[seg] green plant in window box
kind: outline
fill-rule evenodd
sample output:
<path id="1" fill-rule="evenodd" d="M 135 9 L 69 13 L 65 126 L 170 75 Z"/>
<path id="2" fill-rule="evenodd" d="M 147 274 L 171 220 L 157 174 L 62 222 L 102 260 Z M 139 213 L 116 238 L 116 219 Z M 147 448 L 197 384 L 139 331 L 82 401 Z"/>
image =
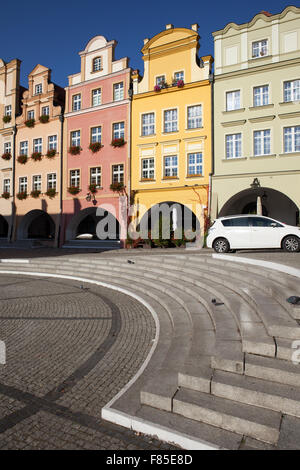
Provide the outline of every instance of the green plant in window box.
<path id="1" fill-rule="evenodd" d="M 27 194 L 27 193 L 23 191 L 18 193 L 17 193 L 16 197 L 20 200 L 22 200 L 26 199 L 28 195 Z"/>
<path id="2" fill-rule="evenodd" d="M 2 198 L 7 199 L 11 198 L 10 197 L 10 193 L 6 191 L 2 193 Z"/>
<path id="3" fill-rule="evenodd" d="M 99 142 L 92 142 L 94 143 L 90 143 L 89 148 L 93 153 L 95 153 L 99 151 L 102 147 L 102 144 Z"/>
<path id="4" fill-rule="evenodd" d="M 41 152 L 33 152 L 31 156 L 31 158 L 35 161 L 40 161 L 42 157 L 42 156 Z"/>
<path id="5" fill-rule="evenodd" d="M 78 193 L 82 190 L 79 187 L 75 186 L 71 186 L 68 188 L 68 192 L 73 195 L 79 194 Z"/>
<path id="6" fill-rule="evenodd" d="M 8 152 L 7 152 L 2 155 L 2 159 L 6 160 L 10 160 L 11 158 L 11 154 Z"/>
<path id="7" fill-rule="evenodd" d="M 31 193 L 31 197 L 34 198 L 39 198 L 39 197 L 41 193 L 41 191 L 39 190 L 32 190 Z"/>
<path id="8" fill-rule="evenodd" d="M 98 189 L 96 184 L 93 183 L 88 186 L 89 191 L 93 194 L 97 193 Z"/>
<path id="9" fill-rule="evenodd" d="M 125 191 L 125 187 L 123 183 L 119 182 L 115 182 L 110 185 L 110 189 L 114 192 L 123 193 Z"/>
<path id="10" fill-rule="evenodd" d="M 30 128 L 33 128 L 35 124 L 35 119 L 29 119 L 25 121 L 25 125 Z"/>
<path id="11" fill-rule="evenodd" d="M 48 123 L 49 121 L 49 115 L 41 115 L 39 118 L 40 122 L 43 123 Z"/>
<path id="12" fill-rule="evenodd" d="M 114 147 L 120 147 L 124 145 L 126 143 L 123 137 L 119 138 L 116 138 L 112 140 L 111 145 Z"/>
<path id="13" fill-rule="evenodd" d="M 46 154 L 46 157 L 49 158 L 53 158 L 56 154 L 57 153 L 55 149 L 50 149 L 52 150 L 48 150 Z"/>
<path id="14" fill-rule="evenodd" d="M 56 189 L 54 188 L 50 188 L 46 191 L 46 195 L 51 199 L 55 197 L 57 193 L 56 194 Z"/>
<path id="15" fill-rule="evenodd" d="M 82 150 L 80 146 L 70 146 L 69 149 L 69 153 L 73 155 L 76 155 L 80 154 L 81 150 Z"/>
<path id="16" fill-rule="evenodd" d="M 9 123 L 11 120 L 11 116 L 10 115 L 7 115 L 3 116 L 3 122 L 5 123 Z"/>
<path id="17" fill-rule="evenodd" d="M 28 156 L 26 155 L 21 155 L 17 157 L 17 161 L 21 164 L 25 164 L 27 162 L 28 158 Z"/>

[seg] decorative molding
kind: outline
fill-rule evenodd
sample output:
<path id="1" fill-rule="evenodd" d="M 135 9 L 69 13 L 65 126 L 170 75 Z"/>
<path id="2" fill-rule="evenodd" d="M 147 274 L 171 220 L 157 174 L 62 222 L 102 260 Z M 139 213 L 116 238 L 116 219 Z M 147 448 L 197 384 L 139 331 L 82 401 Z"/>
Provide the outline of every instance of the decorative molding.
<path id="1" fill-rule="evenodd" d="M 225 122 L 221 122 L 221 125 L 224 127 L 236 126 L 243 125 L 246 123 L 246 119 L 242 119 L 244 120 L 231 121 Z"/>
<path id="2" fill-rule="evenodd" d="M 276 116 L 274 115 L 270 115 L 268 116 L 264 116 L 253 118 L 248 118 L 249 122 L 254 123 L 259 122 L 270 121 L 274 120 Z"/>

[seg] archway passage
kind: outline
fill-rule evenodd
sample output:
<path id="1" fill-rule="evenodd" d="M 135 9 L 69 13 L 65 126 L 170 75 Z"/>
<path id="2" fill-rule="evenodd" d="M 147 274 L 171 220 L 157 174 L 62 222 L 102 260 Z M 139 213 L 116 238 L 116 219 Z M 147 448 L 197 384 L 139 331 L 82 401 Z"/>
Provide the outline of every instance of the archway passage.
<path id="1" fill-rule="evenodd" d="M 101 236 L 101 239 L 118 240 L 120 239 L 120 224 L 113 214 L 105 210 L 102 215 L 97 215 L 97 208 L 92 207 L 81 210 L 72 217 L 66 229 L 66 239 L 67 241 L 76 239 L 88 241 L 89 240 L 99 240 L 99 229 L 100 225 L 98 226 L 99 222 L 101 224 L 103 236 Z M 98 227 L 98 235 L 97 234 L 97 225 Z"/>
<path id="2" fill-rule="evenodd" d="M 246 214 L 256 214 L 256 209 L 257 197 L 260 196 L 262 203 L 262 214 L 270 217 L 287 224 L 292 225 L 297 225 L 299 222 L 299 207 L 287 196 L 283 193 L 274 189 L 265 187 L 262 187 L 257 189 L 247 189 L 240 192 L 231 197 L 223 206 L 218 215 L 220 217 L 231 215 Z"/>
<path id="3" fill-rule="evenodd" d="M 55 237 L 55 224 L 53 220 L 50 215 L 45 212 L 41 210 L 32 210 L 25 215 L 22 219 L 18 231 L 18 239 L 36 239 L 53 240 Z"/>
<path id="4" fill-rule="evenodd" d="M 5 218 L 1 215 L 0 216 L 0 238 L 6 238 L 8 237 L 8 233 L 9 227 L 8 223 Z"/>

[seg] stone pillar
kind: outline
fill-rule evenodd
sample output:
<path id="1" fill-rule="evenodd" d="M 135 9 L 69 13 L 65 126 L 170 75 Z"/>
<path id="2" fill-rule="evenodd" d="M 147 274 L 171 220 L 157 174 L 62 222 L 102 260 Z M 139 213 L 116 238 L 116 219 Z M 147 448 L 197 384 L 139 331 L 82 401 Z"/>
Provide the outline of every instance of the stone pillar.
<path id="1" fill-rule="evenodd" d="M 259 195 L 257 198 L 257 215 L 262 215 L 262 205 L 261 198 Z"/>

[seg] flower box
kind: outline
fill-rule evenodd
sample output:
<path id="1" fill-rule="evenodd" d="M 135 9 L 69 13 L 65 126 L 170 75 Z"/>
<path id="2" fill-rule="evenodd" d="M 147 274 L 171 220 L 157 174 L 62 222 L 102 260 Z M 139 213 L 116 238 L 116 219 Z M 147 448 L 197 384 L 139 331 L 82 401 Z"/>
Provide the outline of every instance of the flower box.
<path id="1" fill-rule="evenodd" d="M 29 119 L 25 121 L 25 125 L 30 128 L 33 128 L 35 124 L 35 119 Z"/>
<path id="2" fill-rule="evenodd" d="M 32 152 L 31 158 L 35 161 L 40 161 L 42 157 L 42 154 L 39 152 L 34 152 L 33 154 Z"/>
<path id="3" fill-rule="evenodd" d="M 119 138 L 117 138 L 112 140 L 111 145 L 114 147 L 120 147 L 124 145 L 126 143 L 123 137 Z"/>
<path id="4" fill-rule="evenodd" d="M 3 122 L 5 123 L 9 123 L 11 120 L 11 116 L 10 115 L 7 115 L 3 116 Z"/>
<path id="5" fill-rule="evenodd" d="M 26 199 L 28 195 L 27 194 L 26 192 L 20 192 L 19 193 L 18 192 L 16 196 L 19 200 L 23 200 Z"/>
<path id="6" fill-rule="evenodd" d="M 2 193 L 2 198 L 7 199 L 11 198 L 10 197 L 10 193 L 5 191 L 5 192 Z"/>
<path id="7" fill-rule="evenodd" d="M 95 143 L 90 143 L 89 148 L 93 153 L 95 153 L 99 151 L 102 147 L 102 144 L 99 142 L 93 142 Z"/>
<path id="8" fill-rule="evenodd" d="M 113 183 L 110 185 L 110 189 L 114 192 L 123 193 L 125 189 L 125 187 L 123 183 Z"/>
<path id="9" fill-rule="evenodd" d="M 39 119 L 41 123 L 45 123 L 49 122 L 49 115 L 41 115 L 39 118 Z"/>
<path id="10" fill-rule="evenodd" d="M 25 164 L 26 163 L 28 159 L 27 155 L 21 155 L 17 157 L 17 161 L 21 164 Z"/>
<path id="11" fill-rule="evenodd" d="M 96 184 L 90 184 L 88 187 L 89 191 L 93 194 L 97 193 L 98 189 Z"/>
<path id="12" fill-rule="evenodd" d="M 184 81 L 182 80 L 178 80 L 177 82 L 177 86 L 178 88 L 182 88 L 184 85 Z"/>
<path id="13" fill-rule="evenodd" d="M 46 154 L 46 157 L 49 158 L 53 158 L 56 154 L 57 153 L 55 149 L 50 149 L 52 150 L 48 150 Z"/>
<path id="14" fill-rule="evenodd" d="M 80 146 L 70 146 L 69 149 L 69 153 L 73 154 L 71 155 L 76 155 L 80 154 L 81 150 L 82 150 Z"/>
<path id="15" fill-rule="evenodd" d="M 38 198 L 40 196 L 41 192 L 40 190 L 32 190 L 31 193 L 31 197 L 36 198 Z"/>
<path id="16" fill-rule="evenodd" d="M 157 92 L 158 92 L 162 89 L 161 88 L 159 85 L 155 85 L 154 87 L 154 91 Z"/>
<path id="17" fill-rule="evenodd" d="M 7 153 L 2 154 L 2 159 L 6 160 L 10 160 L 12 156 L 11 155 L 9 152 L 5 152 Z"/>
<path id="18" fill-rule="evenodd" d="M 79 187 L 75 186 L 72 186 L 68 188 L 68 192 L 73 195 L 79 194 L 78 193 L 82 190 Z"/>
<path id="19" fill-rule="evenodd" d="M 51 199 L 54 198 L 57 193 L 56 194 L 56 190 L 55 188 L 51 188 L 47 190 L 45 194 Z"/>

